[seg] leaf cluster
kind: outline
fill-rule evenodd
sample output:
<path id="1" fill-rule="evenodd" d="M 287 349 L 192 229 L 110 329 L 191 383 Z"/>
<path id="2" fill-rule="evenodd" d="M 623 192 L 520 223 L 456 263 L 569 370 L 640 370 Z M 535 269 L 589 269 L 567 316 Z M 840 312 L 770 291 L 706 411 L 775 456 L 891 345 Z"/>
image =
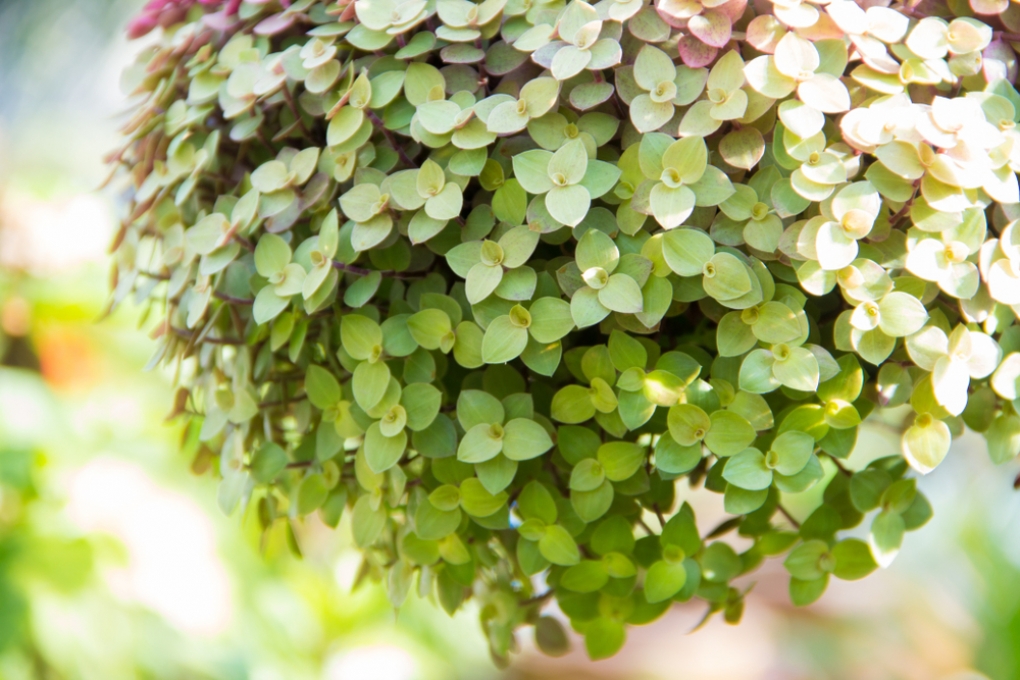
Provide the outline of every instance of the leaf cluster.
<path id="1" fill-rule="evenodd" d="M 550 655 L 564 651 L 562 621 L 542 612 L 551 597 L 594 659 L 610 656 L 623 645 L 628 626 L 648 624 L 675 602 L 696 600 L 731 623 L 740 619 L 750 574 L 771 556 L 784 558 L 794 604 L 819 598 L 831 577 L 854 580 L 892 561 L 904 537 L 932 515 L 915 479 L 937 468 L 965 427 L 982 433 L 998 463 L 1020 453 L 1020 143 L 1015 30 L 1020 30 L 1019 5 L 989 0 L 866 7 L 853 2 L 706 0 L 483 0 L 247 0 L 239 2 L 163 2 L 146 10 L 132 32 L 160 25 L 163 33 L 125 74 L 124 84 L 139 102 L 115 159 L 130 200 L 116 244 L 114 305 L 132 298 L 159 319 L 152 366 L 171 366 L 181 382 L 178 405 L 201 444 L 196 469 L 215 468 L 224 511 L 250 507 L 267 533 L 313 513 L 334 528 L 346 513 L 364 558 L 363 577 L 384 580 L 395 607 L 414 589 L 451 612 L 476 599 L 494 658 L 506 661 L 526 625 Z M 875 410 L 899 435 L 902 449 L 850 456 Z M 680 486 L 721 494 L 726 522 L 701 527 Z M 798 520 L 786 508 L 790 498 L 815 499 L 815 508 Z M 864 522 L 867 542 L 844 533 Z"/>

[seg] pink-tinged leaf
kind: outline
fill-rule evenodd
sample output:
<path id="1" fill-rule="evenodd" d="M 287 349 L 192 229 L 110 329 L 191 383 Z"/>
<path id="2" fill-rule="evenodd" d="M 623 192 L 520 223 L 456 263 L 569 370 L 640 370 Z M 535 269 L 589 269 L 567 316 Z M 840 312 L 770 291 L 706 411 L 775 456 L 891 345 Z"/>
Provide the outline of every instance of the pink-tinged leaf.
<path id="1" fill-rule="evenodd" d="M 356 7 L 354 2 L 350 2 L 344 9 L 341 14 L 337 17 L 337 21 L 342 23 L 353 20 L 356 14 Z"/>
<path id="2" fill-rule="evenodd" d="M 284 13 L 278 13 L 260 21 L 255 27 L 253 32 L 258 35 L 271 36 L 287 30 L 294 24 L 296 17 L 295 15 Z"/>
<path id="3" fill-rule="evenodd" d="M 843 40 L 846 34 L 827 13 L 821 12 L 815 24 L 805 29 L 798 29 L 797 34 L 802 37 L 813 42 L 821 40 Z"/>
<path id="4" fill-rule="evenodd" d="M 688 22 L 688 31 L 706 45 L 717 48 L 721 48 L 729 42 L 732 32 L 732 26 L 730 18 L 721 12 L 711 10 L 690 18 Z M 685 58 L 684 62 L 693 67 Z"/>
<path id="5" fill-rule="evenodd" d="M 720 12 L 727 16 L 730 20 L 731 25 L 742 17 L 747 7 L 747 0 L 729 0 L 729 1 L 711 8 L 711 11 Z"/>
<path id="6" fill-rule="evenodd" d="M 1009 6 L 998 18 L 1002 23 L 1006 30 L 1012 33 L 1016 33 L 1020 32 L 1020 5 L 1013 3 L 1009 3 Z"/>
<path id="7" fill-rule="evenodd" d="M 1009 5 L 1009 0 L 970 0 L 970 6 L 973 11 L 980 15 L 998 15 L 1007 9 Z"/>
<path id="8" fill-rule="evenodd" d="M 692 36 L 684 36 L 678 42 L 677 47 L 681 58 L 685 65 L 691 68 L 698 68 L 706 66 L 713 61 L 718 51 L 717 48 L 709 46 Z"/>
<path id="9" fill-rule="evenodd" d="M 131 20 L 128 25 L 127 30 L 128 39 L 137 39 L 151 32 L 158 24 L 158 16 L 151 14 L 143 14 Z"/>
<path id="10" fill-rule="evenodd" d="M 686 27 L 687 19 L 676 17 L 664 10 L 657 8 L 657 12 L 660 18 L 668 24 L 671 28 L 680 29 Z"/>
<path id="11" fill-rule="evenodd" d="M 766 54 L 773 54 L 779 41 L 787 32 L 785 27 L 773 15 L 758 15 L 748 25 L 746 31 L 746 39 L 749 44 L 759 51 Z"/>
<path id="12" fill-rule="evenodd" d="M 224 9 L 213 13 L 207 14 L 202 17 L 202 21 L 205 25 L 214 30 L 224 32 L 228 31 L 238 23 L 236 12 L 234 16 L 229 15 L 227 9 Z"/>
<path id="13" fill-rule="evenodd" d="M 1011 83 L 1016 81 L 1018 74 L 1017 54 L 1009 44 L 1002 40 L 993 40 L 983 52 L 982 70 L 988 82 L 992 82 L 998 79 L 1004 79 Z"/>

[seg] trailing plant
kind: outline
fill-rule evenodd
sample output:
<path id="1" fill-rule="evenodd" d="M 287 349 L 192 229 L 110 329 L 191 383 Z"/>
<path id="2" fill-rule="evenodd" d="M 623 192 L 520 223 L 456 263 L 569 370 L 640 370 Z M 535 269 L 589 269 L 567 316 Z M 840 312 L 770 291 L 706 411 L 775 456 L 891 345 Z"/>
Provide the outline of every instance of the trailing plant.
<path id="1" fill-rule="evenodd" d="M 195 466 L 218 474 L 222 509 L 250 508 L 268 534 L 314 513 L 332 527 L 347 513 L 367 578 L 385 581 L 395 607 L 414 589 L 453 612 L 474 598 L 495 659 L 506 661 L 521 626 L 533 626 L 540 648 L 558 654 L 567 641 L 561 619 L 581 634 L 592 658 L 611 656 L 623 645 L 627 626 L 650 623 L 677 601 L 697 600 L 732 623 L 740 619 L 751 573 L 771 556 L 784 560 L 795 605 L 817 600 L 831 578 L 858 579 L 894 559 L 904 537 L 932 515 L 915 479 L 937 467 L 965 426 L 984 434 L 993 460 L 1008 461 L 1020 451 L 1020 291 L 1019 96 L 1014 87 L 1020 6 L 1003 1 L 874 3 L 783 1 L 470 0 L 157 0 L 130 26 L 133 36 L 161 30 L 123 79 L 138 103 L 113 162 L 129 191 L 116 251 L 114 304 L 133 298 L 156 316 L 154 366 L 170 366 L 180 382 L 176 406 L 201 444 Z M 902 450 L 852 452 L 868 417 L 899 432 Z M 687 499 L 694 491 L 718 493 L 729 519 L 716 526 L 699 524 Z M 799 521 L 786 505 L 792 496 L 813 506 Z"/>

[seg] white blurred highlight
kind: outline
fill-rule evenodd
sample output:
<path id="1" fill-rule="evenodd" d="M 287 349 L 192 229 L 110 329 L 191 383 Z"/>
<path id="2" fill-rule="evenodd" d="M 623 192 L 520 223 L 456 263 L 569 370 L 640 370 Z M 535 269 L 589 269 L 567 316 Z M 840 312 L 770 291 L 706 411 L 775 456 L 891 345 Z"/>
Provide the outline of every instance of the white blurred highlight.
<path id="1" fill-rule="evenodd" d="M 106 575 L 110 587 L 117 595 L 151 608 L 184 633 L 202 635 L 217 635 L 230 627 L 234 607 L 229 576 L 216 551 L 216 537 L 210 520 L 197 505 L 185 496 L 159 486 L 140 468 L 128 462 L 100 457 L 81 468 L 70 480 L 67 511 L 72 521 L 85 532 L 107 532 L 122 542 L 128 554 L 128 564 L 123 568 L 109 570 Z"/>
<path id="2" fill-rule="evenodd" d="M 407 650 L 393 645 L 371 645 L 342 651 L 333 656 L 327 663 L 324 676 L 328 680 L 414 680 L 420 676 L 417 662 Z"/>
<path id="3" fill-rule="evenodd" d="M 113 215 L 108 201 L 96 193 L 82 193 L 63 200 L 42 200 L 8 187 L 0 203 L 0 266 L 15 269 L 25 269 L 35 275 L 54 274 L 85 263 L 104 262 L 112 236 Z"/>

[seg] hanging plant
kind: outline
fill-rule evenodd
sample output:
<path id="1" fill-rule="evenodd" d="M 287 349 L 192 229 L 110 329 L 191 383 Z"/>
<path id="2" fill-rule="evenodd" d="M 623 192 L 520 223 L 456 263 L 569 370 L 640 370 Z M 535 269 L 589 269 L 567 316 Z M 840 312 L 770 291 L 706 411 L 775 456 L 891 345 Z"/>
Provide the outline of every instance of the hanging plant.
<path id="1" fill-rule="evenodd" d="M 469 0 L 156 0 L 131 24 L 131 35 L 161 32 L 123 77 L 138 104 L 114 161 L 129 198 L 116 244 L 114 304 L 133 299 L 156 317 L 154 366 L 169 366 L 181 382 L 175 409 L 200 445 L 196 466 L 215 470 L 223 511 L 254 511 L 265 532 L 285 530 L 312 513 L 334 528 L 346 513 L 368 577 L 385 582 L 394 607 L 414 588 L 452 613 L 474 598 L 495 659 L 505 662 L 522 627 L 533 626 L 539 647 L 554 655 L 567 645 L 561 620 L 581 634 L 593 659 L 615 654 L 631 625 L 649 624 L 676 602 L 695 600 L 732 623 L 741 618 L 749 575 L 768 558 L 784 560 L 795 605 L 819 598 L 832 578 L 855 580 L 892 561 L 906 533 L 922 526 L 933 512 L 915 482 L 938 466 L 965 427 L 983 433 L 994 461 L 1010 461 L 1020 450 L 1020 193 L 1020 97 L 1014 87 L 1019 6 L 986 0 L 865 7 L 854 2 L 630 0 L 572 1 Z M 901 448 L 851 455 L 869 416 L 901 432 Z M 705 527 L 682 496 L 718 493 L 729 520 Z M 815 506 L 795 516 L 784 503 L 811 488 Z"/>

